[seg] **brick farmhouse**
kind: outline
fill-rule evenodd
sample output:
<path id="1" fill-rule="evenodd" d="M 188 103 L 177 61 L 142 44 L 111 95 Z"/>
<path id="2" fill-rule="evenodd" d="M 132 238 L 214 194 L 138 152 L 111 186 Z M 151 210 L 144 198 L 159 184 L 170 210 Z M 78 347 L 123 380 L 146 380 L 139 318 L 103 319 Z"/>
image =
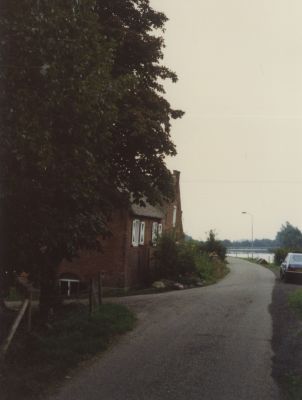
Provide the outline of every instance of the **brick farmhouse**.
<path id="1" fill-rule="evenodd" d="M 81 251 L 80 256 L 71 262 L 64 260 L 59 267 L 58 274 L 61 290 L 69 295 L 76 293 L 81 285 L 85 286 L 90 278 L 96 278 L 101 271 L 104 286 L 125 288 L 146 286 L 150 281 L 152 270 L 152 258 L 156 245 L 157 237 L 164 232 L 173 232 L 177 240 L 183 238 L 182 215 L 179 180 L 181 172 L 173 171 L 175 186 L 175 200 L 160 206 L 152 206 L 147 203 L 145 207 L 133 204 L 129 209 L 120 209 L 115 212 L 109 224 L 111 236 L 101 241 L 103 251 Z"/>

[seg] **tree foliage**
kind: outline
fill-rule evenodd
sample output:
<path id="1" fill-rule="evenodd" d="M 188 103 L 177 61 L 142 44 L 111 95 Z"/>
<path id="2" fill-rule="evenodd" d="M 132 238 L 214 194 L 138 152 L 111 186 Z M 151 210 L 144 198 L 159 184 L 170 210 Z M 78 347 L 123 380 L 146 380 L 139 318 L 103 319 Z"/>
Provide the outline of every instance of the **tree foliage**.
<path id="1" fill-rule="evenodd" d="M 163 278 L 177 280 L 183 283 L 188 284 L 196 282 L 196 278 L 200 278 L 207 282 L 213 282 L 222 277 L 226 272 L 224 258 L 225 260 L 225 249 L 220 242 L 216 240 L 214 231 L 210 231 L 208 239 L 206 243 L 202 243 L 194 240 L 176 242 L 175 237 L 170 234 L 163 235 L 158 242 L 156 250 L 154 254 L 154 278 L 159 279 Z M 213 252 L 220 257 L 213 257 Z"/>
<path id="2" fill-rule="evenodd" d="M 277 234 L 276 237 L 276 241 L 278 245 L 278 246 L 294 251 L 292 250 L 302 249 L 302 232 L 296 227 L 295 227 L 288 222 L 287 222 L 283 225 L 282 225 L 280 230 Z"/>
<path id="3" fill-rule="evenodd" d="M 165 99 L 160 79 L 176 79 L 176 75 L 161 64 L 163 39 L 154 32 L 163 29 L 166 17 L 150 7 L 148 0 L 74 0 L 58 1 L 11 0 L 1 2 L 0 27 L 0 105 L 1 109 L 0 152 L 0 196 L 2 265 L 10 265 L 17 269 L 30 269 L 37 280 L 53 281 L 55 268 L 63 257 L 73 257 L 81 247 L 94 248 L 98 247 L 97 236 L 108 232 L 107 223 L 113 209 L 128 203 L 131 192 L 136 202 L 144 196 L 152 203 L 173 196 L 172 177 L 165 164 L 165 155 L 176 155 L 175 147 L 170 138 L 170 120 L 182 116 L 182 111 L 173 110 Z"/>
<path id="4" fill-rule="evenodd" d="M 170 139 L 170 119 L 181 117 L 183 113 L 178 110 L 173 110 L 170 105 L 164 97 L 164 89 L 160 80 L 170 79 L 176 83 L 177 75 L 159 62 L 163 57 L 162 50 L 164 43 L 162 37 L 153 32 L 163 30 L 167 17 L 163 14 L 152 9 L 149 4 L 149 0 L 125 0 L 121 1 L 99 0 L 97 4 L 97 11 L 106 36 L 117 43 L 113 68 L 113 77 L 128 77 L 128 85 L 118 102 L 118 116 L 113 129 L 114 138 L 113 163 L 116 167 L 116 173 L 122 185 L 128 186 L 138 201 L 145 195 L 152 204 L 157 201 L 160 193 L 171 195 L 173 188 L 170 173 L 165 166 L 164 156 L 176 154 L 175 146 Z"/>
<path id="5" fill-rule="evenodd" d="M 278 248 L 274 250 L 274 262 L 276 265 L 280 265 L 285 259 L 289 251 L 288 249 L 284 248 Z"/>
<path id="6" fill-rule="evenodd" d="M 206 242 L 200 244 L 201 251 L 209 254 L 214 253 L 223 261 L 225 260 L 226 254 L 227 249 L 226 248 L 222 242 L 216 239 L 216 235 L 214 231 L 210 229 Z"/>

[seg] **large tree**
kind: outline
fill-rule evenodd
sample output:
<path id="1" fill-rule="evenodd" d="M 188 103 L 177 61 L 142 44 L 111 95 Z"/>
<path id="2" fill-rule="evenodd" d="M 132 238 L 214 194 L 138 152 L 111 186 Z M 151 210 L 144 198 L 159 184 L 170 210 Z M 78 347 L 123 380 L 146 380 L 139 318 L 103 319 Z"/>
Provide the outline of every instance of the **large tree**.
<path id="1" fill-rule="evenodd" d="M 1 2 L 0 27 L 0 105 L 1 109 L 0 158 L 1 268 L 27 269 L 41 286 L 41 302 L 47 313 L 54 291 L 57 266 L 64 257 L 71 258 L 83 247 L 98 248 L 97 236 L 108 233 L 107 222 L 113 209 L 127 203 L 131 193 L 137 202 L 144 196 L 152 203 L 172 196 L 172 177 L 165 164 L 165 155 L 175 155 L 175 148 L 170 138 L 170 120 L 181 116 L 182 112 L 173 110 L 163 96 L 164 90 L 158 79 L 176 79 L 176 75 L 161 64 L 163 40 L 156 32 L 164 26 L 167 17 L 151 9 L 148 0 L 70 0 L 60 1 L 9 0 Z"/>
<path id="2" fill-rule="evenodd" d="M 162 31 L 167 18 L 164 14 L 152 9 L 149 4 L 149 0 L 97 0 L 97 11 L 106 36 L 118 43 L 115 55 L 113 70 L 113 77 L 130 77 L 129 85 L 118 102 L 118 117 L 117 122 L 113 128 L 113 134 L 116 139 L 113 155 L 113 164 L 117 167 L 116 172 L 122 184 L 126 184 L 135 195 L 137 199 L 147 196 L 151 202 L 157 201 L 160 193 L 168 194 L 172 192 L 170 174 L 165 165 L 164 159 L 165 155 L 175 155 L 175 148 L 170 139 L 170 119 L 181 117 L 183 113 L 178 110 L 174 110 L 163 96 L 165 92 L 161 81 L 165 79 L 177 80 L 176 74 L 160 63 L 163 56 L 162 49 L 164 45 L 163 38 L 154 32 Z"/>
<path id="3" fill-rule="evenodd" d="M 300 249 L 302 249 L 302 233 L 299 229 L 288 222 L 285 223 L 285 224 L 281 226 L 280 230 L 277 234 L 276 237 L 276 241 L 277 245 L 284 248 L 289 250 L 296 251 Z"/>

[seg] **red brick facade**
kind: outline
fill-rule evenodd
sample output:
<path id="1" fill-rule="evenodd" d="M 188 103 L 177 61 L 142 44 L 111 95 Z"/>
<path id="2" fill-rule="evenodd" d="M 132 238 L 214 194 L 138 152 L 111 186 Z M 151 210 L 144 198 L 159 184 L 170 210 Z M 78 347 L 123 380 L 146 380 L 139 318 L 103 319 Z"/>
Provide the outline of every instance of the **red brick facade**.
<path id="1" fill-rule="evenodd" d="M 179 239 L 183 236 L 181 203 L 180 199 L 179 180 L 179 172 L 174 171 L 176 194 L 175 200 L 161 208 L 149 207 L 144 208 L 136 206 L 130 210 L 120 210 L 115 213 L 109 225 L 112 235 L 102 242 L 103 252 L 87 251 L 82 251 L 79 258 L 75 259 L 71 262 L 64 260 L 59 267 L 59 278 L 69 276 L 77 278 L 82 282 L 88 282 L 89 279 L 97 276 L 99 272 L 103 272 L 103 285 L 109 287 L 126 287 L 124 288 L 143 286 L 147 285 L 150 281 L 152 254 L 155 248 L 152 242 L 152 230 L 154 230 L 154 223 L 161 224 L 163 232 L 169 232 L 174 231 L 177 239 Z M 134 243 L 133 234 L 133 223 L 134 219 L 140 227 L 142 222 L 144 225 L 144 237 L 138 237 L 139 243 Z M 161 227 L 156 225 L 158 229 Z"/>

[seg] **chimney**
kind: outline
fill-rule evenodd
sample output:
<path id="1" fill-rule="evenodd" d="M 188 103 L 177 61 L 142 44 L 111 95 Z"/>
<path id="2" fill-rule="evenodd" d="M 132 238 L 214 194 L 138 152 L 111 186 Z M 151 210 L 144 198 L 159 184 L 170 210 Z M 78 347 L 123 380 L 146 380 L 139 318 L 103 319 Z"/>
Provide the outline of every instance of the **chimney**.
<path id="1" fill-rule="evenodd" d="M 180 176 L 180 171 L 174 170 L 173 171 L 173 175 L 176 188 L 178 188 L 179 184 Z"/>

